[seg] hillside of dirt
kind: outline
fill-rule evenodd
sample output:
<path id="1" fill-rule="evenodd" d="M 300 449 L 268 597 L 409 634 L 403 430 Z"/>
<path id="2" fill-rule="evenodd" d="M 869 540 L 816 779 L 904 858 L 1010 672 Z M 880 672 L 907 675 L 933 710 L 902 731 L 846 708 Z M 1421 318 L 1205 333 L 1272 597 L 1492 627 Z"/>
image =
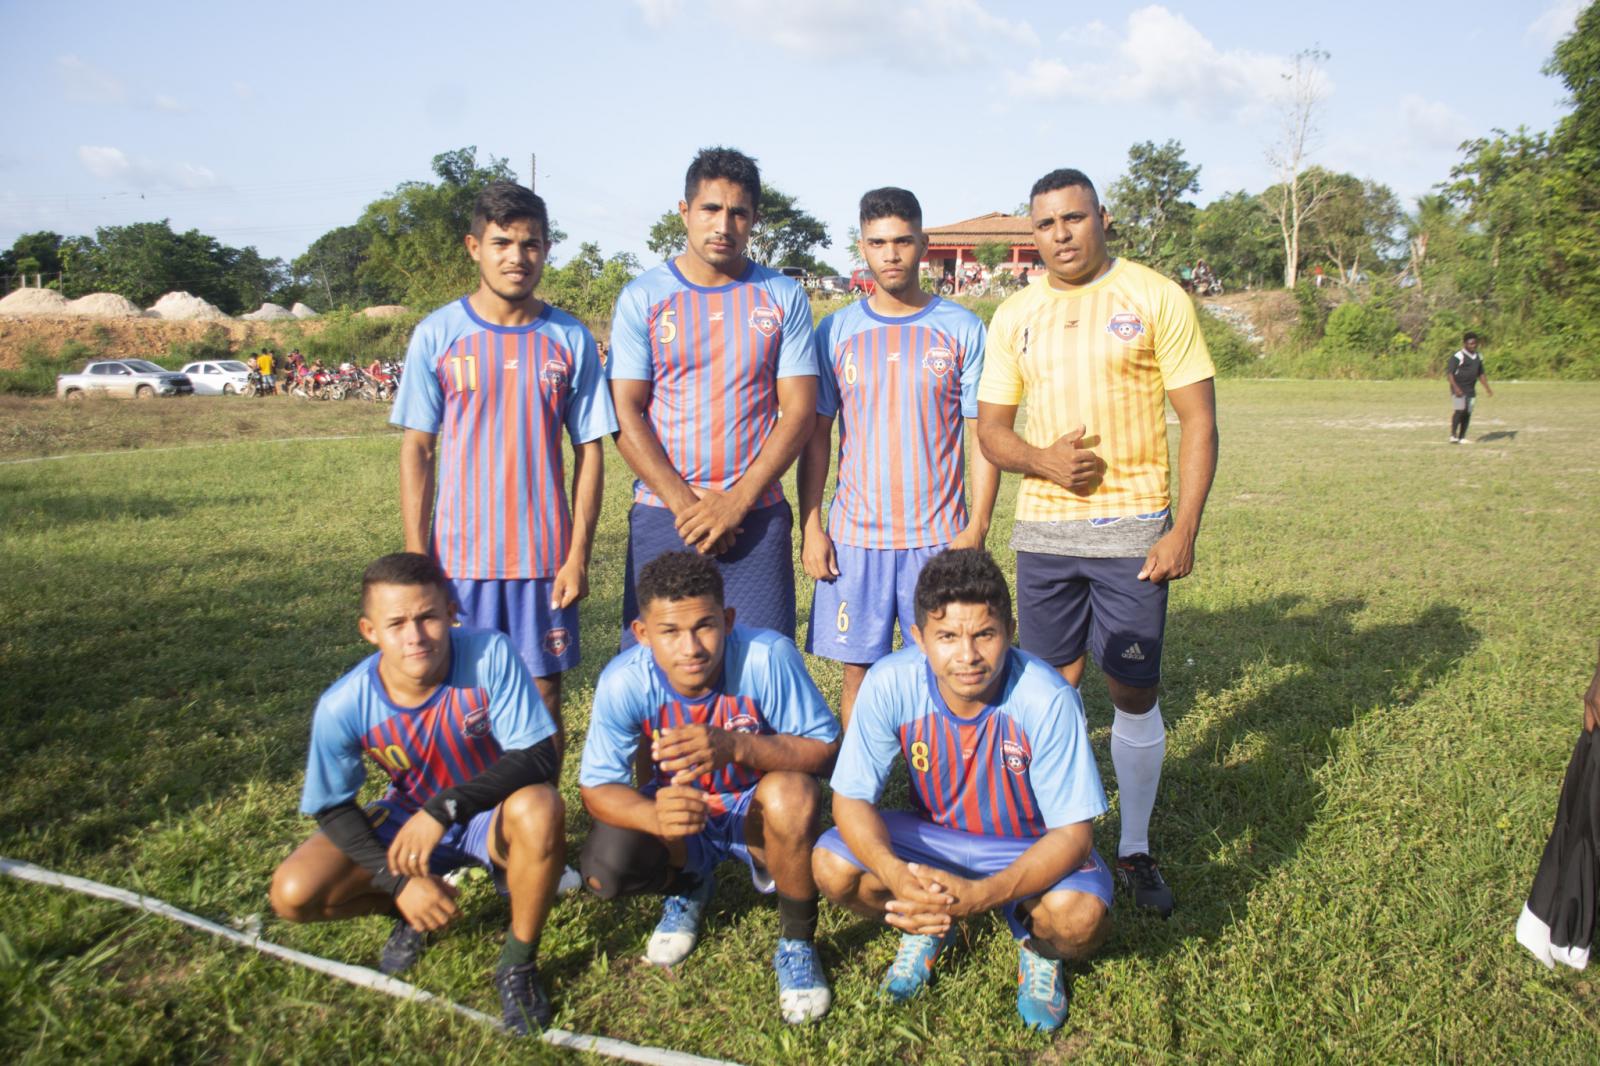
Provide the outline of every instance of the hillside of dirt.
<path id="1" fill-rule="evenodd" d="M 1269 352 L 1282 348 L 1290 338 L 1298 319 L 1298 309 L 1294 296 L 1285 289 L 1255 290 L 1199 299 L 1201 305 L 1240 330 L 1258 350 Z"/>
<path id="2" fill-rule="evenodd" d="M 75 341 L 104 352 L 106 357 L 153 357 L 165 354 L 174 344 L 200 341 L 219 332 L 226 335 L 230 352 L 237 355 L 263 345 L 281 346 L 280 337 L 292 329 L 299 335 L 314 334 L 324 326 L 319 320 L 293 321 L 191 321 L 141 318 L 105 319 L 71 317 L 0 315 L 0 370 L 19 368 L 23 351 L 36 345 L 52 356 L 66 343 Z"/>

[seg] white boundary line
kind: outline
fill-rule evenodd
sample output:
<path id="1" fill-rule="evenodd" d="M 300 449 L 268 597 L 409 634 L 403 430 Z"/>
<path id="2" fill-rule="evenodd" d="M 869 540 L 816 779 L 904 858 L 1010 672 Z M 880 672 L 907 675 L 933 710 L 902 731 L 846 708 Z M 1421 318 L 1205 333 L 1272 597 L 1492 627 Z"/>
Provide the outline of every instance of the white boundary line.
<path id="1" fill-rule="evenodd" d="M 304 436 L 300 437 L 211 441 L 155 448 L 130 448 L 91 452 L 68 453 L 4 460 L 0 460 L 0 466 L 26 464 L 80 458 L 147 454 L 217 447 L 252 444 L 350 440 L 357 439 L 399 438 L 401 433 L 389 433 Z"/>
<path id="2" fill-rule="evenodd" d="M 24 861 L 0 857 L 0 873 L 22 880 L 65 889 L 159 915 L 261 952 L 390 996 L 419 1003 L 435 1003 L 476 1022 L 504 1032 L 504 1025 L 497 1019 L 368 968 L 342 963 L 278 945 L 186 912 L 158 899 L 71 875 L 61 874 Z M 542 1041 L 553 1046 L 653 1066 L 739 1066 L 726 1060 L 712 1059 L 666 1049 L 646 1047 L 604 1037 L 549 1028 L 540 1035 Z"/>

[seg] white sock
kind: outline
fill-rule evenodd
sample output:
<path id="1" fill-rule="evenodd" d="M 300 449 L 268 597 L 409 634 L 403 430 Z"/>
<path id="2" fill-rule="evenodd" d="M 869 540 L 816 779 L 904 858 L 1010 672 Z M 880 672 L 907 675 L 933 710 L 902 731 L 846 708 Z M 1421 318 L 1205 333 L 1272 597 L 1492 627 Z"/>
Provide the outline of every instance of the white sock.
<path id="1" fill-rule="evenodd" d="M 1118 851 L 1119 857 L 1140 853 L 1150 853 L 1149 824 L 1159 784 L 1166 743 L 1164 723 L 1158 701 L 1147 713 L 1136 715 L 1115 709 L 1110 748 L 1118 783 L 1121 820 L 1121 833 Z"/>

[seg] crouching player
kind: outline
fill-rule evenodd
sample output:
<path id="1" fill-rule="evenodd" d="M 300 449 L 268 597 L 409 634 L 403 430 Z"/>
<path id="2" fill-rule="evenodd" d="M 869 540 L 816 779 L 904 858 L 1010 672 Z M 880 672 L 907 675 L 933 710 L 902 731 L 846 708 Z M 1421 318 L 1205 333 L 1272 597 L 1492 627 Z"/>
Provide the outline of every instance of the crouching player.
<path id="1" fill-rule="evenodd" d="M 315 816 L 320 828 L 274 871 L 271 906 L 286 921 L 310 922 L 398 912 L 399 920 L 381 955 L 380 970 L 401 973 L 421 955 L 424 934 L 444 927 L 458 916 L 454 890 L 440 875 L 475 864 L 488 868 L 510 901 L 511 925 L 494 979 L 507 1026 L 522 1035 L 548 1024 L 553 1012 L 538 979 L 535 951 L 565 862 L 564 807 L 554 784 L 560 765 L 554 721 L 538 697 L 526 668 L 507 638 L 499 632 L 453 627 L 449 582 L 437 563 L 425 554 L 396 553 L 379 558 L 364 572 L 360 632 L 379 649 L 325 691 L 314 714 L 301 810 Z M 364 811 L 354 802 L 365 776 L 362 755 L 370 756 L 391 778 L 388 793 Z"/>
<path id="2" fill-rule="evenodd" d="M 1026 1025 L 1047 1031 L 1059 1028 L 1068 1011 L 1061 962 L 1090 957 L 1109 933 L 1112 884 L 1109 869 L 1092 847 L 1091 821 L 1107 809 L 1077 693 L 1044 661 L 1011 647 L 1013 624 L 1009 591 L 999 569 L 985 551 L 949 550 L 928 561 L 915 584 L 915 645 L 875 663 L 864 680 L 832 779 L 835 827 L 821 837 L 813 859 L 817 884 L 830 901 L 903 930 L 901 945 L 881 988 L 896 1001 L 908 1000 L 925 985 L 956 920 L 1000 907 L 1019 943 L 1017 1009 Z M 915 812 L 878 811 L 876 805 L 896 755 L 907 761 Z"/>
<path id="3" fill-rule="evenodd" d="M 838 725 L 808 675 L 793 641 L 774 631 L 736 625 L 716 563 L 706 556 L 682 551 L 663 554 L 642 568 L 637 584 L 638 617 L 630 624 L 638 644 L 611 660 L 597 684 L 580 776 L 583 800 L 594 821 L 579 863 L 586 886 L 602 899 L 645 892 L 665 895 L 662 917 L 648 944 L 646 960 L 665 967 L 680 963 L 695 946 L 702 912 L 714 891 L 714 867 L 729 858 L 745 863 L 758 891 L 777 894 L 780 934 L 774 957 L 781 1016 L 789 1024 L 815 1020 L 827 1012 L 832 997 L 814 947 L 818 900 L 810 859 L 819 830 L 820 786 L 815 775 L 828 771 L 838 751 Z M 648 745 L 650 771 L 642 788 L 633 787 L 635 757 Z"/>

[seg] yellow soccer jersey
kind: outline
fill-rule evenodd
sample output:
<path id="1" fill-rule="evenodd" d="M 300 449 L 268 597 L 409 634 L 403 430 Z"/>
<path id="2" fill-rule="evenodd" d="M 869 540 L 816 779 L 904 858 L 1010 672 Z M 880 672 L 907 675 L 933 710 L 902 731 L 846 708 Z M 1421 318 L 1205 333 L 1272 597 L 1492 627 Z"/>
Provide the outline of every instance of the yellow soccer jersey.
<path id="1" fill-rule="evenodd" d="M 1089 285 L 1070 291 L 1054 289 L 1044 278 L 1003 301 L 990 323 L 979 401 L 1003 405 L 1025 405 L 1021 435 L 1031 446 L 1046 447 L 1076 425 L 1086 426 L 1086 444 L 1106 462 L 1105 476 L 1090 494 L 1081 497 L 1041 478 L 1025 477 L 1017 498 L 1016 521 L 1047 522 L 1119 517 L 1157 512 L 1169 505 L 1169 466 L 1164 393 L 1215 376 L 1215 371 L 1189 296 L 1170 280 L 1137 263 L 1119 258 L 1105 275 Z"/>

